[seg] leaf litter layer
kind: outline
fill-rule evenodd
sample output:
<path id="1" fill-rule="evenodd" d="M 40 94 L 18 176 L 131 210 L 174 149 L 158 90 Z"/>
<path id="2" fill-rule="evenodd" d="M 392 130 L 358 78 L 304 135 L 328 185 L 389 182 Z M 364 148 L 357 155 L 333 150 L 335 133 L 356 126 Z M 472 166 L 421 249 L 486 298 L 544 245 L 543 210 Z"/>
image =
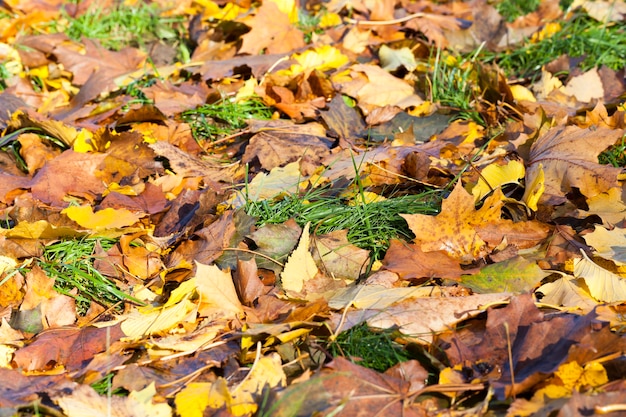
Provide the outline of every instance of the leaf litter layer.
<path id="1" fill-rule="evenodd" d="M 27 0 L 4 5 L 0 14 L 0 312 L 0 406 L 1 415 L 239 416 L 352 415 L 587 415 L 625 412 L 624 335 L 626 205 L 623 200 L 624 130 L 624 3 L 620 1 L 465 2 L 443 3 L 399 1 L 369 2 L 222 1 L 33 3 Z"/>

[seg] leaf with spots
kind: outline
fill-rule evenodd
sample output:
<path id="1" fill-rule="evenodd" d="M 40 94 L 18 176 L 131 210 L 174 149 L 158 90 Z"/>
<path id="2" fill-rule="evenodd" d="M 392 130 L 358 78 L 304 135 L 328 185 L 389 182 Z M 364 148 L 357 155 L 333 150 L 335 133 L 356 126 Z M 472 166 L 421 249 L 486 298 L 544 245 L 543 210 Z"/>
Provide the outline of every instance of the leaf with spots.
<path id="1" fill-rule="evenodd" d="M 533 246 L 541 241 L 546 237 L 549 230 L 546 226 L 533 221 L 517 222 L 501 218 L 501 214 L 504 203 L 502 199 L 502 192 L 499 188 L 487 199 L 481 208 L 475 209 L 474 198 L 458 183 L 450 195 L 442 203 L 442 211 L 436 216 L 417 214 L 401 214 L 415 235 L 414 241 L 423 252 L 443 251 L 463 264 L 469 264 L 488 255 L 497 247 L 503 243 L 520 248 L 525 248 Z"/>

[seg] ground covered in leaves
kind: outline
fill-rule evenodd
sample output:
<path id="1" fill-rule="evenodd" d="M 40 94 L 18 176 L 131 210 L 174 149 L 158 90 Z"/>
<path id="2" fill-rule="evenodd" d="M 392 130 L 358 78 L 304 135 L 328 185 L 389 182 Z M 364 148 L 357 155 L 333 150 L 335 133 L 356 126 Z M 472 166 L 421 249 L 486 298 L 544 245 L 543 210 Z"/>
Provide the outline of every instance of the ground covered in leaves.
<path id="1" fill-rule="evenodd" d="M 100 1 L 11 0 L 0 7 L 0 415 L 104 416 L 479 416 L 625 415 L 626 409 L 625 312 L 626 290 L 625 117 L 626 7 L 623 1 L 496 1 L 438 2 L 399 0 L 261 1 L 159 0 L 152 3 Z"/>

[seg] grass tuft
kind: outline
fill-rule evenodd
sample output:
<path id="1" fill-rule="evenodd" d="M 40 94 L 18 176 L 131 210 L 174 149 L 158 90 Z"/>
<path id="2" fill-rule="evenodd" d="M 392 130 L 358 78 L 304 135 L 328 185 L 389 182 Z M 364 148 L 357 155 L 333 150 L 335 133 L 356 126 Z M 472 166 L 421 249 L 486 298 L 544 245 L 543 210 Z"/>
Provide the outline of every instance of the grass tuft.
<path id="1" fill-rule="evenodd" d="M 227 136 L 246 126 L 246 120 L 251 119 L 271 119 L 273 111 L 260 101 L 255 99 L 244 101 L 237 103 L 226 98 L 222 98 L 217 102 L 200 106 L 195 109 L 182 112 L 180 116 L 182 120 L 190 125 L 195 140 L 199 142 L 207 140 L 212 141 L 216 140 L 221 137 Z"/>
<path id="2" fill-rule="evenodd" d="M 66 15 L 67 25 L 63 30 L 71 39 L 78 41 L 83 37 L 98 40 L 104 47 L 114 50 L 119 50 L 127 46 L 137 46 L 145 49 L 147 43 L 157 40 L 161 40 L 178 46 L 179 58 L 188 58 L 189 53 L 183 40 L 184 24 L 184 16 L 178 16 L 166 17 L 161 15 L 158 6 L 154 4 L 139 3 L 138 5 L 119 5 L 112 9 L 92 8 L 85 13 L 75 18 Z"/>
<path id="3" fill-rule="evenodd" d="M 456 57 L 438 49 L 434 58 L 431 58 L 430 70 L 426 76 L 426 80 L 428 84 L 429 98 L 431 102 L 437 103 L 459 113 L 457 118 L 472 120 L 481 125 L 486 126 L 485 122 L 477 110 L 476 99 L 482 94 L 477 83 L 478 72 L 476 59 L 480 52 L 480 48 L 472 56 L 464 57 Z"/>
<path id="4" fill-rule="evenodd" d="M 409 240 L 414 237 L 407 224 L 400 214 L 437 214 L 441 197 L 439 191 L 429 191 L 418 194 L 394 197 L 365 204 L 350 205 L 346 200 L 329 193 L 326 188 L 312 189 L 303 195 L 289 194 L 278 200 L 247 201 L 244 210 L 249 215 L 257 218 L 257 226 L 282 223 L 292 218 L 301 226 L 311 221 L 313 231 L 321 235 L 337 230 L 348 230 L 348 238 L 351 243 L 371 252 L 373 261 L 381 259 L 389 246 L 389 241 L 394 238 L 403 238 Z"/>
<path id="5" fill-rule="evenodd" d="M 541 39 L 525 42 L 522 46 L 503 52 L 496 53 L 484 52 L 481 57 L 487 63 L 494 62 L 508 74 L 520 79 L 527 78 L 532 80 L 539 75 L 542 67 L 560 56 L 565 55 L 571 58 L 580 58 L 579 67 L 584 71 L 604 65 L 616 70 L 623 68 L 626 57 L 626 36 L 623 23 L 604 23 L 596 21 L 581 11 L 576 11 L 570 19 L 558 22 L 561 26 L 560 31 L 550 36 L 546 36 Z"/>
<path id="6" fill-rule="evenodd" d="M 610 147 L 599 155 L 598 158 L 599 163 L 605 165 L 611 165 L 618 168 L 626 167 L 626 137 L 622 137 L 621 143 L 614 145 Z"/>
<path id="7" fill-rule="evenodd" d="M 394 341 L 396 332 L 392 329 L 378 330 L 371 329 L 366 323 L 362 323 L 344 332 L 340 333 L 335 341 L 331 343 L 328 347 L 329 352 L 335 357 L 340 356 L 348 358 L 359 365 L 381 372 L 385 371 L 391 367 L 401 362 L 411 359 L 410 353 L 405 350 L 403 346 Z"/>
<path id="8" fill-rule="evenodd" d="M 84 315 L 87 311 L 92 300 L 107 307 L 111 307 L 123 300 L 136 300 L 116 287 L 115 283 L 95 269 L 93 265 L 95 259 L 94 252 L 98 241 L 104 251 L 111 248 L 117 241 L 103 238 L 84 238 L 77 240 L 66 240 L 46 246 L 42 258 L 39 262 L 39 266 L 45 271 L 48 276 L 55 279 L 54 289 L 60 293 L 76 298 L 77 313 Z M 76 295 L 69 292 L 75 288 L 79 291 Z"/>

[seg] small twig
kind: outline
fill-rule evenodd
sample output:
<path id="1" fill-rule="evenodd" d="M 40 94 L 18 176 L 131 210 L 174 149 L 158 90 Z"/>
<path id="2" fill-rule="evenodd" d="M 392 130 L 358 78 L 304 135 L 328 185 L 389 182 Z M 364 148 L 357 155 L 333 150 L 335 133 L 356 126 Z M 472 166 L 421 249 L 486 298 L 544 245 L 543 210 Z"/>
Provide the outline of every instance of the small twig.
<path id="1" fill-rule="evenodd" d="M 511 377 L 511 387 L 512 395 L 514 400 L 516 399 L 515 390 L 515 385 L 514 368 L 512 350 L 510 335 L 509 327 L 508 322 L 504 322 L 504 327 L 506 332 L 507 346 L 509 365 Z"/>
<path id="2" fill-rule="evenodd" d="M 253 254 L 275 263 L 280 266 L 284 268 L 284 264 L 268 256 L 258 252 L 247 249 L 239 248 L 225 248 L 222 250 L 227 251 L 239 251 Z"/>
<path id="3" fill-rule="evenodd" d="M 245 129 L 237 133 L 233 134 L 232 134 L 221 139 L 209 142 L 206 144 L 206 148 L 214 147 L 214 146 L 231 140 L 237 137 L 241 136 L 245 134 L 250 133 L 251 129 Z"/>
<path id="4" fill-rule="evenodd" d="M 419 12 L 401 18 L 390 20 L 375 21 L 363 20 L 358 20 L 350 18 L 345 18 L 345 22 L 358 25 L 379 26 L 392 25 L 409 21 L 415 18 L 421 17 L 425 17 L 427 15 L 423 12 Z"/>

